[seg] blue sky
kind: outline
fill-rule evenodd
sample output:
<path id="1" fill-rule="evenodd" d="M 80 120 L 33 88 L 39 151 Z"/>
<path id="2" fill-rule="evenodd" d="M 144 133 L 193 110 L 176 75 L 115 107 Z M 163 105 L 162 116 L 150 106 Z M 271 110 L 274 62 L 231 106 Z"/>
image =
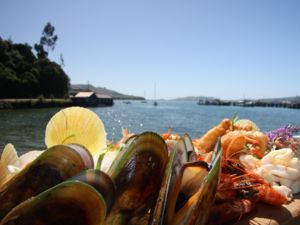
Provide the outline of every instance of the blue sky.
<path id="1" fill-rule="evenodd" d="M 34 44 L 39 41 L 43 28 L 48 21 L 55 26 L 58 39 L 55 50 L 48 56 L 59 63 L 59 54 L 63 54 L 66 65 L 64 69 L 74 84 L 87 83 L 112 89 L 123 93 L 143 96 L 146 91 L 146 98 L 153 98 L 154 84 L 157 84 L 157 98 L 172 98 L 186 96 L 211 96 L 226 99 L 276 97 L 300 95 L 300 1 L 282 0 L 229 0 L 211 1 L 191 0 L 184 1 L 170 0 L 110 0 L 64 1 L 54 0 L 50 1 L 34 0 L 21 1 L 13 0 L 2 0 L 0 10 L 0 36 L 5 39 L 10 37 L 15 42 Z"/>

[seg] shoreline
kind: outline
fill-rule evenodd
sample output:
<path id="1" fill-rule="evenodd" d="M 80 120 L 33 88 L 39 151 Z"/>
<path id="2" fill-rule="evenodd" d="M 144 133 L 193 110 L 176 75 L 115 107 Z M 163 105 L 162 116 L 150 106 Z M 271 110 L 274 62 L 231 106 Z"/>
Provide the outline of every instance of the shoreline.
<path id="1" fill-rule="evenodd" d="M 65 107 L 72 106 L 74 105 L 71 100 L 72 99 L 41 99 L 38 98 L 34 99 L 0 99 L 0 110 L 13 109 L 24 109 L 29 108 L 27 109 L 36 108 L 40 108 L 59 107 Z"/>
<path id="2" fill-rule="evenodd" d="M 59 107 L 63 108 L 64 107 L 78 106 L 87 107 L 110 107 L 114 104 L 92 104 L 86 103 L 80 104 L 76 103 L 70 99 L 42 99 L 36 98 L 38 99 L 0 99 L 0 110 L 4 110 L 25 109 L 46 108 L 52 108 Z"/>

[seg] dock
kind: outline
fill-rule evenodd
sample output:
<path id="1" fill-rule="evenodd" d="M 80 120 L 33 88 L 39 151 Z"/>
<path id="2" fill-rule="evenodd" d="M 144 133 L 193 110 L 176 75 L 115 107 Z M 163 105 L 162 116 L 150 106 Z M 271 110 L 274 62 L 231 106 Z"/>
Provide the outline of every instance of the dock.
<path id="1" fill-rule="evenodd" d="M 265 99 L 255 100 L 246 99 L 240 100 L 222 100 L 218 99 L 206 100 L 200 100 L 196 103 L 199 105 L 208 105 L 229 106 L 250 107 L 270 107 L 283 108 L 300 109 L 300 97 L 296 97 L 292 99 L 294 100 L 276 100 L 278 99 L 270 100 L 263 100 Z"/>

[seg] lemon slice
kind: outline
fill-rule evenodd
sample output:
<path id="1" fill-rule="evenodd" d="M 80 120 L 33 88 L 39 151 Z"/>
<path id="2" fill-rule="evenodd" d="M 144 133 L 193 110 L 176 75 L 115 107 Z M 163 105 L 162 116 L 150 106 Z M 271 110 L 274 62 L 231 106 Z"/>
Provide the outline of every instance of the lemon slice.
<path id="1" fill-rule="evenodd" d="M 93 157 L 95 161 L 98 157 L 104 150 L 106 147 L 106 134 L 103 122 L 101 120 L 94 112 L 85 108 L 79 107 L 70 107 L 60 111 L 53 116 L 48 123 L 46 128 L 45 137 L 45 143 L 47 146 L 49 148 L 55 145 L 62 144 L 79 144 L 85 147 L 89 150 Z"/>
<path id="2" fill-rule="evenodd" d="M 236 121 L 235 124 L 236 125 L 243 127 L 243 126 L 251 128 L 250 130 L 254 132 L 254 131 L 258 131 L 260 130 L 256 124 L 252 121 L 248 119 L 240 119 Z"/>

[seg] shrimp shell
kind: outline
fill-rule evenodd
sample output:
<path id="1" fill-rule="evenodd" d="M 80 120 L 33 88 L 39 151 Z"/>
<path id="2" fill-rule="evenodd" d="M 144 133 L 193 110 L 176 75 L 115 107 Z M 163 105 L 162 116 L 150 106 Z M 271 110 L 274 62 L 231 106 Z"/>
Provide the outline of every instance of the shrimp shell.
<path id="1" fill-rule="evenodd" d="M 288 202 L 288 198 L 273 188 L 268 184 L 262 184 L 258 186 L 254 189 L 258 190 L 258 201 L 259 201 L 273 205 L 275 205 L 279 206 Z"/>

